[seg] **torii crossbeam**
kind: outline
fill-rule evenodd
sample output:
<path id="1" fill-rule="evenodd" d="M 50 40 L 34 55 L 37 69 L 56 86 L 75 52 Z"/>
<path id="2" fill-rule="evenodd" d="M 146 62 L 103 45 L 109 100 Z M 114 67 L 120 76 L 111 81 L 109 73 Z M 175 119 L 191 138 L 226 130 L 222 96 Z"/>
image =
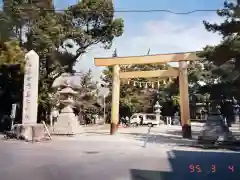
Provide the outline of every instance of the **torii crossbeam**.
<path id="1" fill-rule="evenodd" d="M 188 84 L 187 67 L 187 61 L 193 61 L 201 59 L 197 55 L 198 52 L 182 52 L 184 53 L 161 54 L 156 55 L 134 56 L 121 57 L 101 58 L 95 58 L 95 66 L 113 66 L 113 76 L 112 99 L 111 124 L 110 134 L 114 134 L 117 130 L 119 119 L 119 110 L 120 88 L 120 78 L 131 78 L 144 77 L 148 78 L 153 77 L 174 77 L 179 76 L 180 100 L 181 123 L 182 127 L 182 134 L 183 138 L 191 138 L 191 126 L 190 122 L 189 101 Z M 172 68 L 168 70 L 142 71 L 128 72 L 120 72 L 120 65 L 146 64 L 165 64 L 171 62 L 179 62 L 179 69 Z"/>

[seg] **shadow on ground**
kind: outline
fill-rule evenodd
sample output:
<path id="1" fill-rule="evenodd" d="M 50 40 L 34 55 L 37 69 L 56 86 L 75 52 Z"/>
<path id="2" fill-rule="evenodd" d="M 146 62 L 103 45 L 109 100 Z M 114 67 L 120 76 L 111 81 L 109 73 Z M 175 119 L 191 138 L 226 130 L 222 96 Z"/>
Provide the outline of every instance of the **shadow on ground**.
<path id="1" fill-rule="evenodd" d="M 198 137 L 201 133 L 200 133 L 202 129 L 197 131 L 192 131 L 192 139 L 183 139 L 182 136 L 182 130 L 180 129 L 178 130 L 170 130 L 165 133 L 166 134 L 158 133 L 157 131 L 153 131 L 148 134 L 146 133 L 138 133 L 122 132 L 121 134 L 125 135 L 134 139 L 137 140 L 149 143 L 161 143 L 159 144 L 166 143 L 170 143 L 178 145 L 192 146 L 192 144 L 195 148 Z M 233 136 L 238 140 L 240 140 L 240 132 L 233 132 Z M 238 144 L 238 148 L 239 150 L 239 146 Z"/>
<path id="2" fill-rule="evenodd" d="M 136 139 L 134 140 L 141 141 L 147 143 L 157 143 L 159 144 L 168 143 L 180 145 L 189 145 L 189 146 L 193 144 L 196 140 L 194 138 L 193 140 L 183 139 L 182 137 L 168 136 L 161 135 L 157 134 L 151 134 L 147 135 L 146 133 L 120 133 L 122 134 L 130 137 L 131 138 Z"/>
<path id="3" fill-rule="evenodd" d="M 172 171 L 170 172 L 153 171 L 149 170 L 132 169 L 130 170 L 131 178 L 133 180 L 201 180 L 205 179 L 210 180 L 218 180 L 222 179 L 222 180 L 226 179 L 237 180 L 240 178 L 240 153 L 222 152 L 210 152 L 186 151 L 174 150 L 168 153 L 168 159 L 172 169 Z"/>
<path id="4" fill-rule="evenodd" d="M 181 136 L 182 134 L 182 130 L 175 130 L 173 131 L 168 131 L 168 134 L 176 135 Z M 192 136 L 195 137 L 199 136 L 200 135 L 200 131 L 192 131 Z M 234 136 L 239 137 L 240 137 L 240 131 L 238 132 L 232 132 Z"/>
<path id="5" fill-rule="evenodd" d="M 173 131 L 168 131 L 166 132 L 170 135 L 173 135 L 182 136 L 182 130 L 173 130 L 175 131 L 171 130 Z M 196 137 L 200 135 L 200 131 L 192 131 L 192 137 Z"/>
<path id="6" fill-rule="evenodd" d="M 110 133 L 108 132 L 101 132 L 91 131 L 87 131 L 89 132 L 84 132 L 84 134 L 88 136 L 95 135 L 110 135 Z"/>

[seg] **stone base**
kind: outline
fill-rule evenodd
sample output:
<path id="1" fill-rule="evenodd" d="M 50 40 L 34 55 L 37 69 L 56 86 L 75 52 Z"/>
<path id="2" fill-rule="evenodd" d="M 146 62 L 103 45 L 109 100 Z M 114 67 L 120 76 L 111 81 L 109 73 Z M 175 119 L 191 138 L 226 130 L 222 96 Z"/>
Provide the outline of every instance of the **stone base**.
<path id="1" fill-rule="evenodd" d="M 210 144 L 234 142 L 236 140 L 229 128 L 225 123 L 221 115 L 210 115 L 207 120 L 203 128 L 198 137 L 198 143 L 201 144 Z"/>
<path id="2" fill-rule="evenodd" d="M 111 123 L 110 130 L 110 135 L 112 135 L 116 134 L 118 129 L 118 125 L 114 123 Z"/>
<path id="3" fill-rule="evenodd" d="M 13 128 L 13 132 L 15 135 L 16 139 L 19 139 L 29 141 L 40 141 L 44 139 L 45 137 L 45 128 L 43 124 L 15 124 Z"/>
<path id="4" fill-rule="evenodd" d="M 80 128 L 79 129 L 80 125 L 77 118 L 73 112 L 71 107 L 68 106 L 63 109 L 58 118 L 56 123 L 54 125 L 52 134 L 57 135 L 74 135 L 78 133 Z"/>
<path id="5" fill-rule="evenodd" d="M 182 126 L 182 137 L 186 139 L 191 139 L 192 137 L 191 126 L 187 124 L 186 124 Z"/>

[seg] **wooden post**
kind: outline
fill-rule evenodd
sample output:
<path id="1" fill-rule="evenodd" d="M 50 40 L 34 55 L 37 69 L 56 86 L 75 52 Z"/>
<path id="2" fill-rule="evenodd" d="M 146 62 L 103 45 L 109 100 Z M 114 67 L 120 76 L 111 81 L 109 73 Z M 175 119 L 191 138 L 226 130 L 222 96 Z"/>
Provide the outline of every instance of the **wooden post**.
<path id="1" fill-rule="evenodd" d="M 111 125 L 110 134 L 112 135 L 116 133 L 118 128 L 119 116 L 119 108 L 120 90 L 120 66 L 118 65 L 114 65 L 113 68 L 113 76 L 112 93 L 112 102 L 111 119 Z"/>
<path id="2" fill-rule="evenodd" d="M 49 131 L 45 122 L 46 121 L 42 121 L 42 125 L 43 124 L 48 136 L 49 136 L 50 139 L 52 139 L 51 135 Z"/>
<path id="3" fill-rule="evenodd" d="M 180 107 L 181 117 L 182 133 L 182 137 L 185 138 L 190 138 L 192 137 L 191 130 L 190 116 L 189 103 L 188 83 L 187 64 L 188 66 L 187 61 L 180 61 L 179 64 L 179 79 L 180 97 Z"/>

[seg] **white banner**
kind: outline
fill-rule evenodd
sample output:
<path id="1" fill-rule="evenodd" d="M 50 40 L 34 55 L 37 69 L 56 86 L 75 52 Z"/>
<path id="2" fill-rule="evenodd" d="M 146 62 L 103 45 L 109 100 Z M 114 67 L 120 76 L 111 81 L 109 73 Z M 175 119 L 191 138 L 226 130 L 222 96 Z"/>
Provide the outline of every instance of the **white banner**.
<path id="1" fill-rule="evenodd" d="M 23 103 L 22 124 L 33 124 L 37 123 L 37 119 L 38 99 L 38 89 L 39 69 L 39 57 L 37 53 L 35 51 L 31 50 L 25 56 L 25 68 L 24 83 L 23 102 Z"/>

